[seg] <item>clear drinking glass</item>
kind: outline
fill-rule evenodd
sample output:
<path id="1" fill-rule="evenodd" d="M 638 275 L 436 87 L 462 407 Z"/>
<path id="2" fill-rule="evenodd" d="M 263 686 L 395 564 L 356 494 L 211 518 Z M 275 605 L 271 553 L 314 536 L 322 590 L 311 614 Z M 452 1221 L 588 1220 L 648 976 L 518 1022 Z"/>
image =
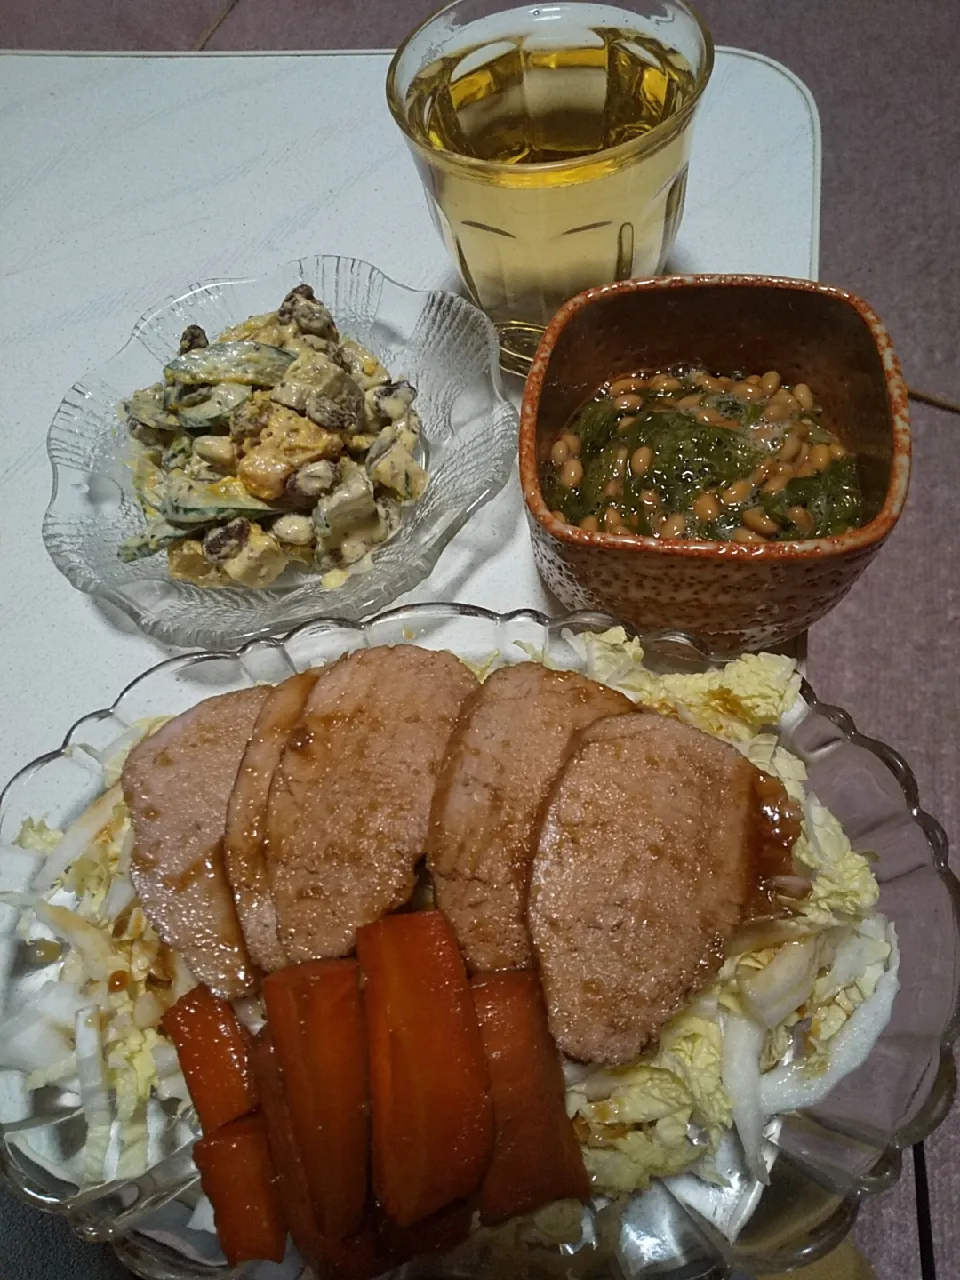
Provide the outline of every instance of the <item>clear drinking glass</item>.
<path id="1" fill-rule="evenodd" d="M 713 67 L 713 43 L 701 20 L 679 0 L 639 0 L 623 4 L 561 3 L 519 5 L 501 0 L 456 0 L 416 29 L 394 55 L 387 77 L 387 101 L 413 152 L 434 219 L 472 297 L 498 325 L 506 359 L 531 355 L 541 328 L 564 301 L 588 286 L 657 273 L 663 266 L 682 216 L 693 119 Z"/>

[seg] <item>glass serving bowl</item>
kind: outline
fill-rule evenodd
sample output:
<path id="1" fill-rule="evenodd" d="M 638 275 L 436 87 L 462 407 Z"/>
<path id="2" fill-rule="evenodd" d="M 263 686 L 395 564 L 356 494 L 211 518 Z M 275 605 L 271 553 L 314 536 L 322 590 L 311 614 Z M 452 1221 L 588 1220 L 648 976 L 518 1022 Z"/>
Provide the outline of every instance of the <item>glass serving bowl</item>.
<path id="1" fill-rule="evenodd" d="M 628 1199 L 615 1225 L 617 1247 L 606 1274 L 622 1277 L 723 1278 L 734 1266 L 751 1272 L 786 1269 L 826 1252 L 848 1231 L 862 1197 L 890 1186 L 900 1174 L 899 1150 L 923 1138 L 941 1121 L 954 1095 L 952 1044 L 958 1029 L 960 982 L 960 886 L 948 869 L 943 831 L 920 807 L 911 770 L 892 749 L 858 734 L 846 713 L 820 703 L 807 683 L 780 740 L 807 763 L 810 787 L 839 819 L 855 848 L 872 850 L 881 891 L 878 907 L 897 927 L 901 952 L 900 985 L 890 1021 L 866 1061 L 816 1106 L 778 1118 L 769 1130 L 770 1184 L 764 1187 L 747 1173 L 737 1139 L 727 1138 L 717 1158 L 727 1183 L 717 1187 L 682 1173 Z M 598 613 L 576 613 L 552 620 L 531 610 L 499 615 L 471 606 L 432 604 L 395 609 L 360 624 L 325 618 L 310 622 L 282 638 L 259 640 L 236 652 L 182 655 L 153 667 L 129 685 L 111 706 L 77 722 L 61 747 L 24 768 L 0 795 L 0 890 L 23 891 L 35 864 L 12 845 L 25 817 L 42 818 L 59 827 L 70 821 L 105 788 L 100 756 L 141 717 L 176 714 L 210 695 L 286 677 L 360 647 L 413 642 L 482 663 L 497 651 L 505 661 L 526 657 L 518 643 L 533 647 L 558 666 L 582 666 L 568 636 L 615 625 L 615 620 Z M 110 1241 L 133 1273 L 156 1280 L 194 1280 L 229 1273 L 212 1234 L 188 1226 L 200 1194 L 191 1155 L 192 1127 L 157 1114 L 152 1135 L 157 1162 L 142 1178 L 81 1189 L 79 1173 L 84 1130 L 76 1098 L 53 1086 L 30 1095 L 15 1072 L 0 1071 L 0 1166 L 10 1186 L 36 1207 L 60 1213 L 89 1241 Z M 18 911 L 6 905 L 0 908 L 0 989 L 5 1009 L 20 1008 L 57 967 L 36 962 L 16 931 Z M 703 671 L 720 664 L 680 633 L 640 634 L 648 665 L 656 671 Z M 397 1274 L 484 1280 L 497 1274 L 481 1264 L 452 1268 L 435 1259 L 410 1263 Z M 257 1264 L 241 1274 L 260 1280 L 294 1280 L 300 1265 L 290 1256 L 284 1265 Z M 550 1274 L 561 1274 L 554 1256 Z"/>
<path id="2" fill-rule="evenodd" d="M 497 333 L 488 318 L 468 301 L 443 291 L 419 291 L 400 285 L 366 262 L 338 256 L 319 256 L 289 263 L 261 277 L 202 282 L 159 304 L 138 321 L 128 342 L 115 356 L 72 387 L 57 410 L 47 437 L 54 489 L 43 523 L 44 545 L 56 565 L 76 588 L 118 606 L 152 637 L 169 644 L 210 648 L 234 646 L 264 634 L 276 634 L 321 613 L 360 619 L 382 609 L 429 574 L 446 545 L 472 514 L 505 484 L 516 454 L 517 414 L 502 394 Z M 145 521 L 135 495 L 131 463 L 136 447 L 116 406 L 136 389 L 158 382 L 186 324 L 198 323 L 212 336 L 252 315 L 275 310 L 291 287 L 306 282 L 328 306 L 343 333 L 371 348 L 395 377 L 408 377 L 418 389 L 417 409 L 423 421 L 422 445 L 430 482 L 422 500 L 404 509 L 401 529 L 375 552 L 371 570 L 353 575 L 338 589 L 323 589 L 318 575 L 290 569 L 270 588 L 204 588 L 170 578 L 164 553 L 126 565 L 116 554 L 124 538 L 142 528 Z"/>

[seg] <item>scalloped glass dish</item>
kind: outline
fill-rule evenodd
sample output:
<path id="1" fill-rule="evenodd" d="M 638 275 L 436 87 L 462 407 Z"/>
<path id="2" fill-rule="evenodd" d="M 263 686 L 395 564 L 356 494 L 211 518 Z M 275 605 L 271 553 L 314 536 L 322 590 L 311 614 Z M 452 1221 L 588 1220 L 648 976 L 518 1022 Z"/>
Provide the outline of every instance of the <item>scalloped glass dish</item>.
<path id="1" fill-rule="evenodd" d="M 846 713 L 823 704 L 806 684 L 780 740 L 807 763 L 810 786 L 840 820 L 855 848 L 874 850 L 881 892 L 878 909 L 896 924 L 901 951 L 900 986 L 892 1016 L 865 1063 L 840 1082 L 820 1104 L 774 1121 L 770 1186 L 764 1187 L 747 1173 L 737 1139 L 726 1139 L 717 1161 L 728 1182 L 719 1187 L 682 1173 L 630 1198 L 618 1221 L 617 1273 L 629 1277 L 721 1277 L 735 1266 L 751 1272 L 783 1269 L 812 1259 L 835 1245 L 850 1227 L 862 1197 L 890 1186 L 899 1175 L 899 1150 L 927 1135 L 942 1119 L 954 1095 L 952 1046 L 957 1030 L 960 987 L 960 886 L 947 867 L 945 839 L 939 825 L 919 808 L 915 779 L 893 750 L 858 734 Z M 210 695 L 288 676 L 360 647 L 412 642 L 481 662 L 497 651 L 505 661 L 525 657 L 517 642 L 534 647 L 559 666 L 583 666 L 567 636 L 614 625 L 613 618 L 583 612 L 552 620 L 527 610 L 505 615 L 457 604 L 399 608 L 359 624 L 320 618 L 279 639 L 258 640 L 238 652 L 177 656 L 147 671 L 124 690 L 112 707 L 94 712 L 74 725 L 63 746 L 24 768 L 0 796 L 0 889 L 23 890 L 35 865 L 12 846 L 25 817 L 41 818 L 62 827 L 104 789 L 103 772 L 97 755 L 142 717 L 175 714 Z M 152 1138 L 155 1164 L 143 1178 L 80 1190 L 79 1172 L 84 1123 L 75 1098 L 54 1086 L 30 1094 L 16 1072 L 0 1071 L 0 1165 L 10 1186 L 35 1206 L 62 1214 L 86 1240 L 109 1240 L 133 1273 L 156 1280 L 196 1280 L 216 1274 L 291 1280 L 298 1273 L 294 1258 L 228 1274 L 212 1234 L 188 1226 L 199 1195 L 188 1130 L 157 1115 Z M 36 958 L 16 932 L 17 910 L 0 908 L 0 985 L 5 1005 L 21 1005 L 56 969 Z M 703 671 L 719 665 L 682 634 L 641 635 L 648 665 L 656 671 Z M 446 1270 L 435 1260 L 402 1268 L 402 1276 L 454 1274 L 464 1280 L 491 1280 L 495 1272 L 481 1265 Z"/>
<path id="2" fill-rule="evenodd" d="M 212 648 L 233 646 L 265 634 L 276 634 L 321 613 L 357 619 L 382 609 L 429 574 L 446 545 L 472 514 L 505 484 L 516 455 L 517 414 L 501 390 L 498 339 L 492 323 L 474 305 L 451 293 L 418 291 L 396 283 L 368 263 L 344 257 L 320 256 L 289 263 L 261 277 L 202 282 L 163 302 L 139 319 L 128 342 L 115 356 L 72 387 L 55 413 L 46 444 L 53 472 L 53 492 L 43 523 L 43 541 L 54 563 L 76 588 L 119 607 L 150 635 L 167 644 Z M 406 376 L 417 386 L 429 487 L 421 500 L 405 510 L 401 530 L 375 553 L 371 570 L 353 575 L 338 589 L 323 589 L 318 576 L 288 570 L 276 585 L 258 590 L 236 587 L 214 590 L 171 579 L 163 553 L 126 565 L 116 554 L 124 538 L 143 528 L 144 519 L 134 491 L 130 464 L 135 448 L 116 406 L 134 390 L 157 382 L 187 323 L 201 324 L 211 336 L 251 315 L 274 310 L 290 288 L 306 281 L 329 307 L 342 331 L 372 349 L 394 376 Z"/>

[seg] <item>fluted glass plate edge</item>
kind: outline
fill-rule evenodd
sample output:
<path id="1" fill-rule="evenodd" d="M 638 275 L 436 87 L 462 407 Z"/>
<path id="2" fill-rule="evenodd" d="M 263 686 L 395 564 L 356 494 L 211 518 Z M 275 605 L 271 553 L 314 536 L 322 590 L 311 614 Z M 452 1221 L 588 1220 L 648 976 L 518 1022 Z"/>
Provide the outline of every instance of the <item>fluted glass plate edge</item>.
<path id="1" fill-rule="evenodd" d="M 70 387 L 55 414 L 46 440 L 53 488 L 43 521 L 43 541 L 52 560 L 73 586 L 120 609 L 154 640 L 183 647 L 232 647 L 266 634 L 279 634 L 321 612 L 351 618 L 370 616 L 416 586 L 431 572 L 443 550 L 470 517 L 505 485 L 516 455 L 517 414 L 502 392 L 499 340 L 492 322 L 468 300 L 442 290 L 418 290 L 397 282 L 366 261 L 335 255 L 319 255 L 286 263 L 263 275 L 209 280 L 193 284 L 143 313 L 121 350 Z M 290 287 L 308 282 L 329 307 L 344 334 L 372 349 L 393 375 L 408 377 L 417 386 L 430 485 L 422 499 L 406 509 L 399 533 L 376 551 L 370 571 L 354 574 L 338 589 L 323 589 L 317 576 L 288 570 L 278 585 L 256 590 L 237 587 L 210 589 L 171 579 L 163 553 L 126 565 L 116 555 L 124 538 L 144 527 L 133 484 L 134 447 L 116 406 L 136 389 L 158 382 L 186 324 L 201 324 L 211 336 L 251 315 L 274 310 Z"/>
<path id="2" fill-rule="evenodd" d="M 746 1183 L 735 1142 L 726 1153 L 733 1199 L 696 1202 L 684 1191 L 683 1174 L 631 1199 L 616 1255 L 622 1275 L 684 1278 L 724 1274 L 732 1266 L 756 1271 L 797 1265 L 830 1250 L 848 1231 L 861 1198 L 891 1186 L 900 1174 L 899 1150 L 925 1137 L 947 1113 L 955 1091 L 952 1046 L 960 1021 L 960 886 L 948 867 L 943 828 L 920 807 L 916 782 L 908 765 L 891 747 L 859 734 L 846 712 L 819 701 L 807 682 L 788 746 L 808 755 L 812 777 L 825 761 L 846 792 L 861 791 L 851 816 L 882 850 L 893 839 L 889 882 L 881 853 L 878 877 L 896 907 L 896 884 L 922 882 L 935 911 L 924 925 L 919 947 L 900 917 L 902 963 L 925 972 L 939 956 L 936 1000 L 899 998 L 890 1037 L 882 1036 L 864 1067 L 834 1090 L 821 1108 L 787 1117 L 778 1126 L 779 1151 L 768 1190 Z M 397 608 L 360 623 L 319 617 L 281 637 L 257 639 L 238 650 L 180 655 L 157 664 L 126 686 L 114 703 L 77 721 L 60 747 L 22 769 L 0 794 L 0 843 L 9 846 L 26 815 L 61 821 L 80 811 L 102 787 L 102 770 L 90 748 L 102 747 L 143 715 L 178 713 L 204 696 L 286 676 L 356 648 L 407 642 L 452 650 L 476 662 L 498 652 L 507 661 L 525 657 L 519 643 L 540 651 L 559 665 L 580 665 L 568 635 L 615 625 L 616 620 L 600 613 L 579 612 L 552 619 L 529 609 L 501 615 L 472 605 L 434 604 Z M 85 1239 L 111 1240 L 125 1264 L 148 1280 L 186 1280 L 234 1274 L 207 1261 L 182 1257 L 175 1246 L 181 1228 L 168 1226 L 184 1193 L 180 1168 L 167 1201 L 149 1177 L 83 1192 L 66 1177 L 30 1159 L 16 1133 L 3 1125 L 0 1166 L 9 1188 L 36 1207 L 62 1214 Z M 722 665 L 694 641 L 677 632 L 639 634 L 650 665 L 660 671 L 699 671 Z M 854 1100 L 864 1091 L 856 1078 L 869 1069 L 883 1081 L 898 1076 L 883 1098 L 891 1111 L 888 1132 L 875 1117 L 865 1123 Z M 447 1271 L 435 1260 L 402 1268 L 404 1280 L 430 1275 L 482 1276 L 483 1271 Z M 13 965 L 8 922 L 2 987 L 9 989 Z M 721 1228 L 739 1215 L 747 1220 L 733 1244 Z M 264 1280 L 273 1273 L 259 1267 L 240 1273 Z M 893 866 L 906 849 L 910 866 Z"/>

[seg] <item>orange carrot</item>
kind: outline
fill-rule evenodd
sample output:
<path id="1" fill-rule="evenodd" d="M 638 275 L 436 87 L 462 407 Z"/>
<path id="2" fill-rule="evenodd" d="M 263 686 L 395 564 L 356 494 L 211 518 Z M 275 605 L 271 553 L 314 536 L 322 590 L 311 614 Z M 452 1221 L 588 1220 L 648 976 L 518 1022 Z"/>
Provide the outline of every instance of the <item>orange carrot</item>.
<path id="1" fill-rule="evenodd" d="M 488 973 L 474 977 L 471 984 L 491 1080 L 495 1126 L 493 1155 L 480 1190 L 481 1220 L 488 1225 L 531 1212 L 560 1198 L 588 1199 L 589 1183 L 576 1137 L 565 1107 L 565 1090 L 560 1056 L 549 1031 L 538 974 L 531 970 Z"/>
<path id="2" fill-rule="evenodd" d="M 357 955 L 366 980 L 364 999 L 369 1045 L 373 1135 L 373 1179 L 375 1194 L 387 1215 L 400 1227 L 408 1227 L 456 1200 L 468 1197 L 478 1187 L 491 1153 L 493 1130 L 489 1080 L 479 1029 L 462 958 L 450 926 L 438 911 L 392 915 L 357 931 Z"/>
<path id="3" fill-rule="evenodd" d="M 231 1267 L 252 1260 L 282 1261 L 285 1253 L 286 1228 L 263 1115 L 257 1112 L 227 1124 L 195 1144 L 194 1159 L 201 1176 L 202 1187 L 211 1202 L 220 1245 Z"/>
<path id="4" fill-rule="evenodd" d="M 185 994 L 165 1012 L 161 1020 L 161 1028 L 175 1045 L 180 1065 L 204 1134 L 208 1134 L 252 1111 L 258 1103 L 256 1086 L 250 1062 L 250 1037 L 228 1002 L 215 995 L 202 983 Z"/>
<path id="5" fill-rule="evenodd" d="M 304 1166 L 294 1135 L 272 1036 L 266 1025 L 254 1039 L 252 1059 L 268 1134 L 271 1155 L 278 1178 L 279 1190 L 292 1237 L 305 1262 L 315 1271 L 319 1271 L 320 1240 Z"/>
<path id="6" fill-rule="evenodd" d="M 264 980 L 262 989 L 295 1138 L 307 1178 L 315 1218 L 321 1234 L 329 1240 L 341 1240 L 359 1231 L 368 1195 L 369 1140 L 367 1054 L 357 963 L 353 960 L 310 961 L 278 971 Z"/>

